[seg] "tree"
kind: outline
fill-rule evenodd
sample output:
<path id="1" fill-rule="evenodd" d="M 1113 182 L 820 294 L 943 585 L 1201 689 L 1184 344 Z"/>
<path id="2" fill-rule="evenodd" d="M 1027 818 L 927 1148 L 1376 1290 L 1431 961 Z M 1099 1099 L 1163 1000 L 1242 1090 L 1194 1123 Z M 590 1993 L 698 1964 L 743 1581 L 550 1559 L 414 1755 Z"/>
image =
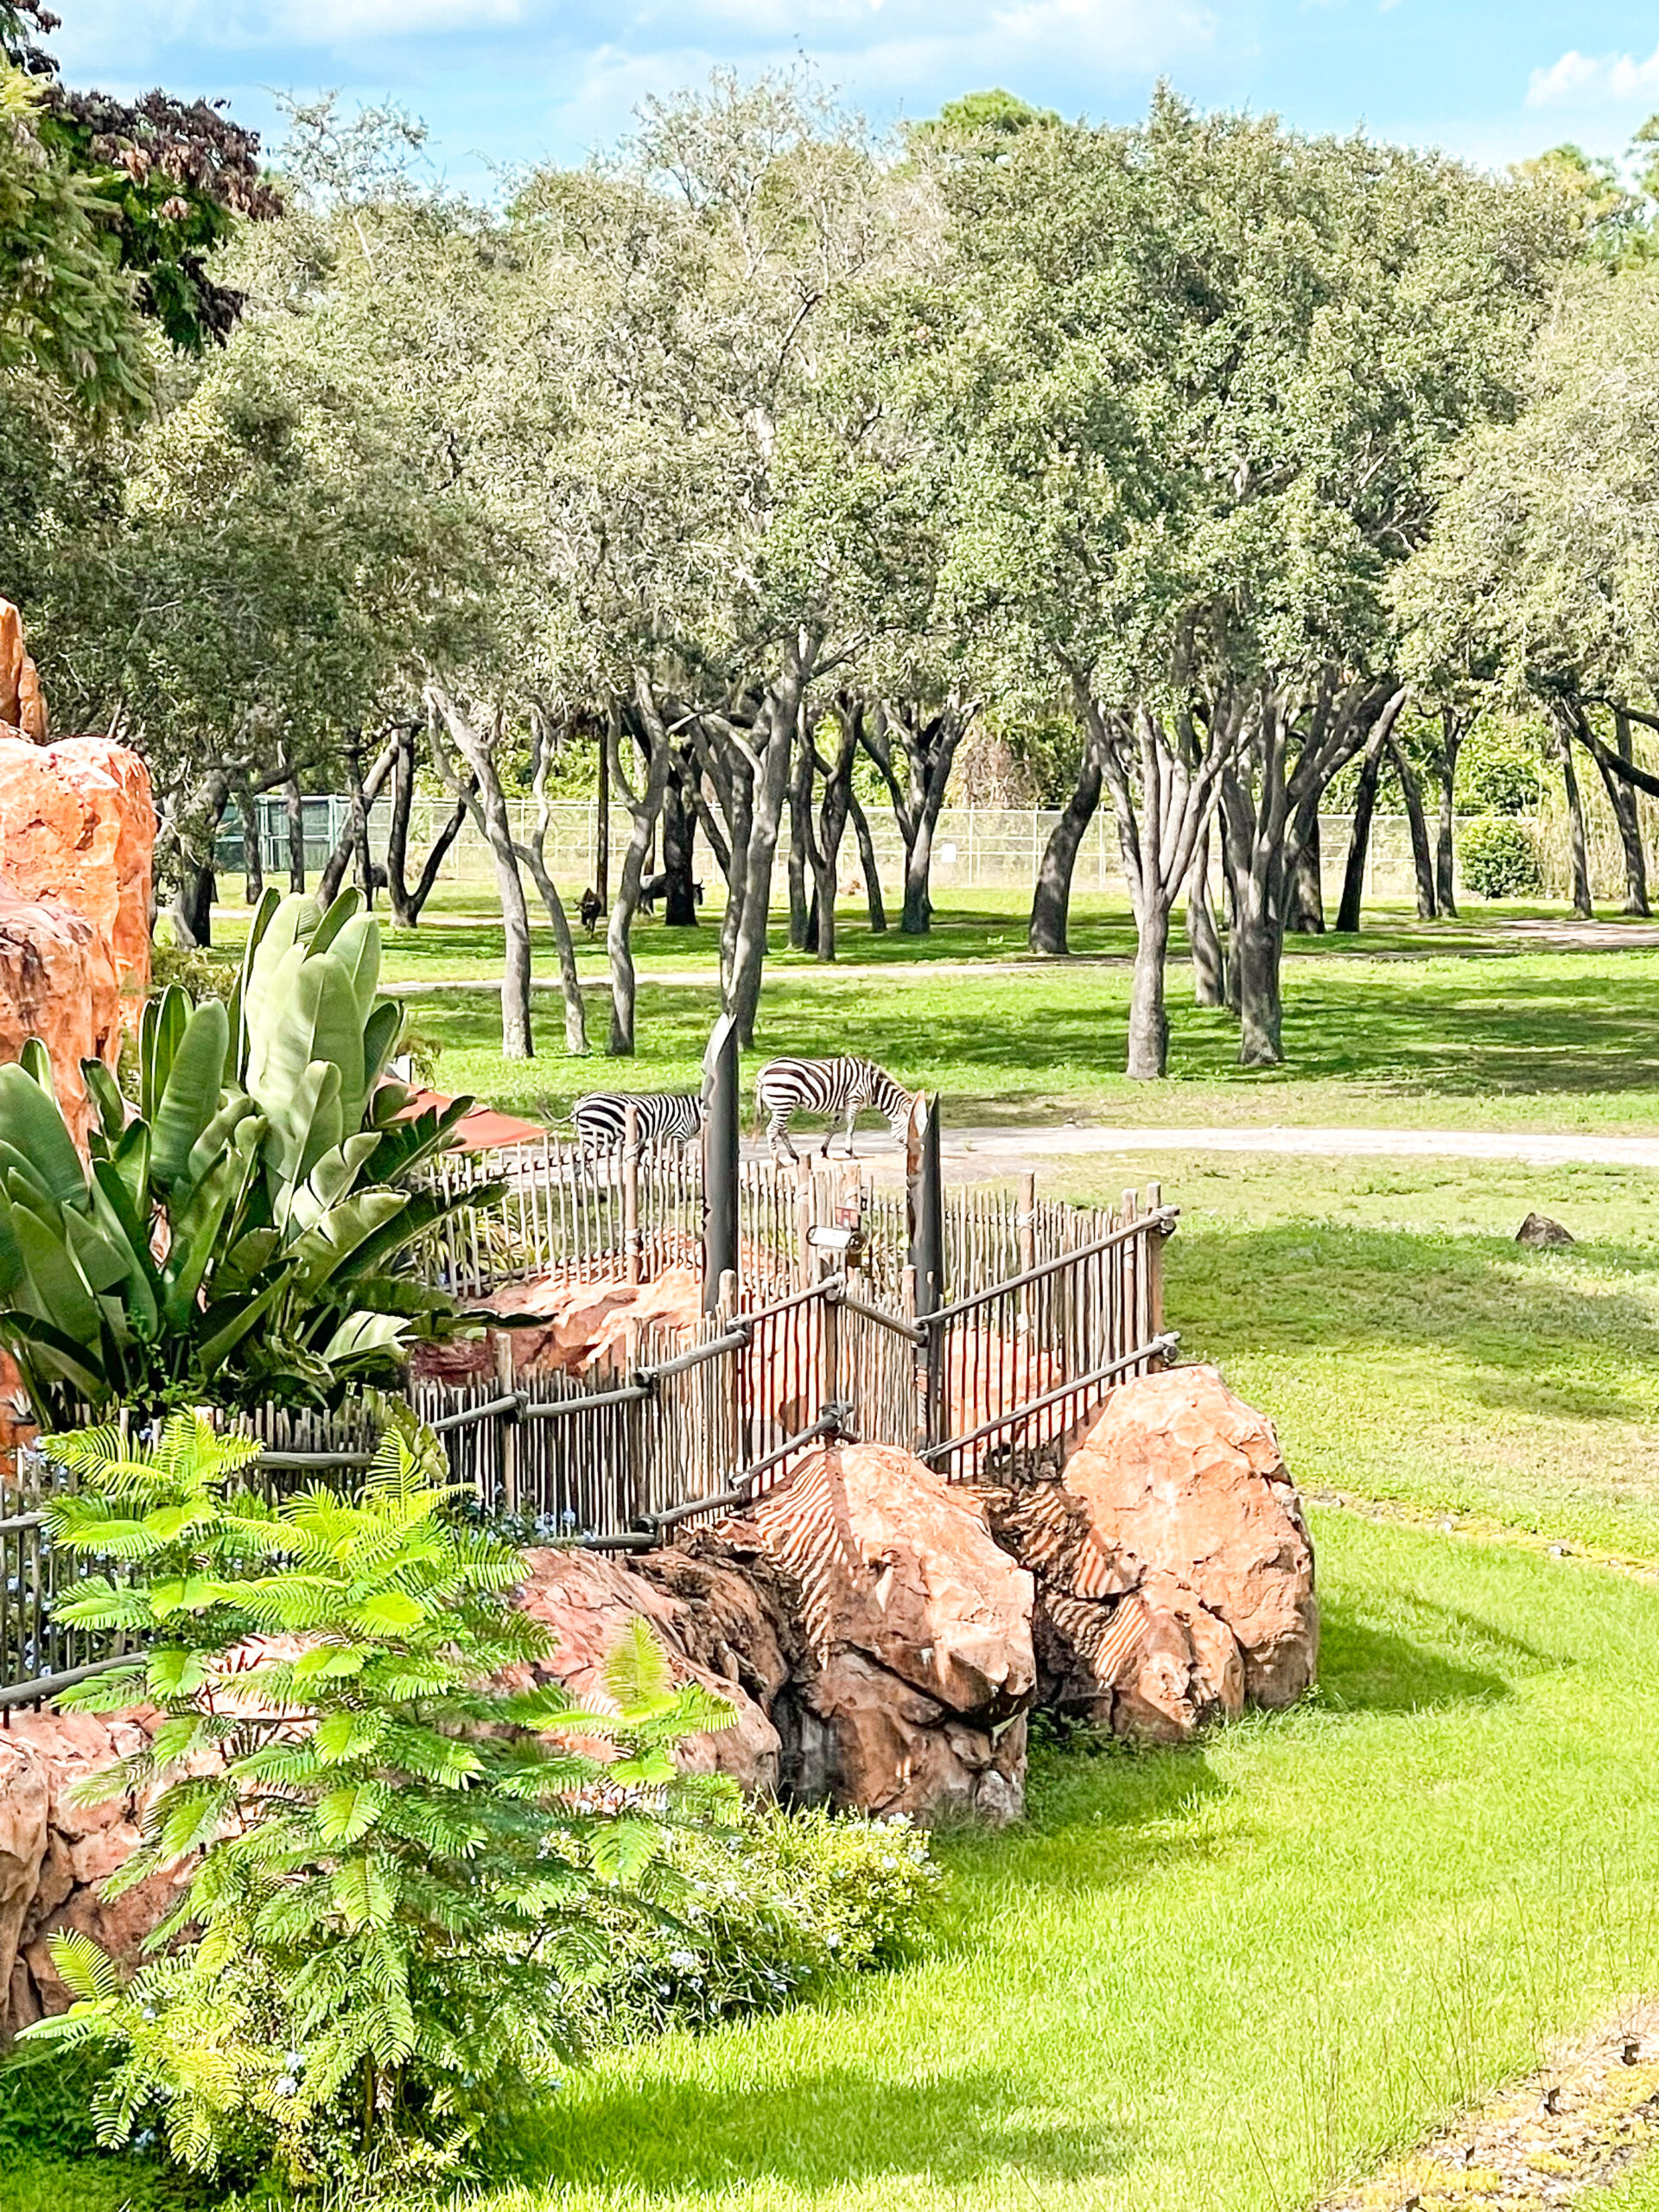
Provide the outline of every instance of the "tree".
<path id="1" fill-rule="evenodd" d="M 1653 721 L 1653 671 L 1659 666 L 1655 530 L 1659 518 L 1659 274 L 1642 264 L 1618 275 L 1586 270 L 1569 283 L 1532 349 L 1515 419 L 1473 431 L 1453 457 L 1433 534 L 1399 577 L 1395 595 L 1408 666 L 1431 694 L 1453 674 L 1483 685 L 1497 703 L 1547 714 L 1567 805 L 1573 905 L 1583 913 L 1592 903 L 1575 751 L 1592 757 L 1611 799 L 1624 853 L 1626 912 L 1647 910 L 1646 864 L 1636 794 L 1659 792 L 1659 783 L 1636 757 L 1632 732 Z"/>
<path id="2" fill-rule="evenodd" d="M 1079 707 L 1081 765 L 1033 906 L 1033 943 L 1061 946 L 1069 860 L 1101 789 L 1111 791 L 1143 944 L 1134 1063 L 1140 1073 L 1160 1065 L 1162 944 L 1214 794 L 1223 805 L 1243 1064 L 1280 1058 L 1279 965 L 1297 849 L 1307 850 L 1323 791 L 1402 703 L 1382 582 L 1427 527 L 1432 468 L 1459 424 L 1502 409 L 1546 289 L 1560 221 L 1531 188 L 1493 184 L 1453 164 L 1355 140 L 1303 140 L 1268 118 L 1197 116 L 1165 93 L 1136 131 L 1025 130 L 997 162 L 959 162 L 945 175 L 964 278 L 952 370 L 940 392 L 962 459 L 950 569 L 960 624 L 977 623 L 1028 684 L 1059 672 Z"/>

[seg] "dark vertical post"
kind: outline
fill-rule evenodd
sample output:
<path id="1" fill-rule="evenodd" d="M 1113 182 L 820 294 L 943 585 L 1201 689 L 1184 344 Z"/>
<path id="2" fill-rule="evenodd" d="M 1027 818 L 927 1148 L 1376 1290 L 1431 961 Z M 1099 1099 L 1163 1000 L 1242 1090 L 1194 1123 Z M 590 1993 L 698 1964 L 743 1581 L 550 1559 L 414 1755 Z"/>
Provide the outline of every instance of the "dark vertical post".
<path id="1" fill-rule="evenodd" d="M 940 1144 L 940 1103 L 938 1095 L 921 1092 L 913 1102 L 906 1136 L 910 1266 L 914 1274 L 916 1319 L 924 1325 L 944 1306 L 945 1295 L 943 1179 Z M 924 1396 L 926 1441 L 932 1445 L 943 1440 L 944 1357 L 943 1329 L 930 1326 L 920 1354 L 925 1366 Z"/>
<path id="2" fill-rule="evenodd" d="M 703 1311 L 714 1312 L 719 1305 L 722 1275 L 738 1269 L 739 1069 L 736 1024 L 730 1015 L 722 1015 L 715 1025 L 704 1055 L 702 1080 L 703 1248 Z"/>
<path id="3" fill-rule="evenodd" d="M 598 745 L 595 834 L 594 860 L 594 888 L 602 907 L 609 906 L 609 800 L 610 797 L 609 751 L 606 729 L 601 728 Z"/>

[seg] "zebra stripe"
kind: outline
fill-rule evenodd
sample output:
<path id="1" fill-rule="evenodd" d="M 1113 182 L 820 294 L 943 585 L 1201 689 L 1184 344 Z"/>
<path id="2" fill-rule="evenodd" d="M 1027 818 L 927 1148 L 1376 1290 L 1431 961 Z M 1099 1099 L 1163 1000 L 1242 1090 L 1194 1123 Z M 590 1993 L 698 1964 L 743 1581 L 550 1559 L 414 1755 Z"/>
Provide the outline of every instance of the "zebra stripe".
<path id="1" fill-rule="evenodd" d="M 854 1154 L 854 1128 L 858 1111 L 869 1106 L 885 1116 L 895 1136 L 903 1137 L 913 1098 L 887 1071 L 872 1061 L 849 1055 L 819 1060 L 779 1057 L 761 1068 L 756 1084 L 759 1111 L 767 1119 L 766 1137 L 774 1160 L 782 1147 L 791 1160 L 799 1158 L 788 1135 L 791 1117 L 799 1110 L 829 1116 L 821 1156 L 828 1157 L 836 1117 L 844 1116 L 849 1157 Z"/>
<path id="2" fill-rule="evenodd" d="M 702 1105 L 697 1094 L 633 1094 L 606 1092 L 586 1095 L 575 1102 L 569 1116 L 585 1148 L 594 1153 L 620 1148 L 625 1141 L 626 1112 L 630 1105 L 636 1109 L 638 1141 L 642 1148 L 664 1144 L 688 1142 L 699 1135 L 702 1123 Z"/>

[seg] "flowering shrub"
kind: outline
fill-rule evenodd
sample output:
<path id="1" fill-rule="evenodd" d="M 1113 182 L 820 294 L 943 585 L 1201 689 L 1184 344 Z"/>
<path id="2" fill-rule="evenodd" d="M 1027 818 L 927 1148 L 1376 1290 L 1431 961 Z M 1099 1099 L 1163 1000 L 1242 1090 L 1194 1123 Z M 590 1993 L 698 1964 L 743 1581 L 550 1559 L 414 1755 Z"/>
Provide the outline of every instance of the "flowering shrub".
<path id="1" fill-rule="evenodd" d="M 594 2041 L 621 2041 L 674 2025 L 699 2026 L 740 2014 L 778 2009 L 834 1974 L 897 1964 L 913 1950 L 943 1878 L 924 1834 L 901 1818 L 885 1821 L 859 1814 L 746 1807 L 724 1827 L 677 1831 L 665 1848 L 664 1864 L 683 1884 L 672 1905 L 674 1923 L 652 1929 L 620 1914 L 612 1928 L 605 1967 L 590 1985 L 582 2010 L 583 2025 Z"/>

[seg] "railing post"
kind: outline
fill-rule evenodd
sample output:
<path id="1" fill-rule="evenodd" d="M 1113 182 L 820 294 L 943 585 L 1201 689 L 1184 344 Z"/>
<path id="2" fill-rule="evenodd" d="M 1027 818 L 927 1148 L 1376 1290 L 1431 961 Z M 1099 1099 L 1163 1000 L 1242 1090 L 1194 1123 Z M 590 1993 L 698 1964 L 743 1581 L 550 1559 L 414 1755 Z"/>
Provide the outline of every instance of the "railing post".
<path id="1" fill-rule="evenodd" d="M 713 1312 L 719 1303 L 721 1275 L 739 1268 L 738 1207 L 739 1138 L 740 1135 L 737 1032 L 732 1017 L 723 1014 L 715 1024 L 704 1055 L 702 1080 L 703 1249 L 702 1305 L 705 1312 Z"/>
<path id="2" fill-rule="evenodd" d="M 1160 1220 L 1149 1228 L 1147 1243 L 1147 1311 L 1150 1338 L 1161 1338 L 1165 1332 L 1165 1312 L 1163 1245 L 1173 1224 Z M 1155 1182 L 1148 1185 L 1147 1195 L 1148 1211 L 1155 1215 L 1162 1206 L 1161 1185 Z M 1166 1355 L 1160 1351 L 1155 1357 L 1158 1367 L 1166 1364 Z"/>
<path id="3" fill-rule="evenodd" d="M 637 1286 L 642 1279 L 642 1243 L 639 1226 L 639 1166 L 640 1155 L 638 1107 L 631 1102 L 625 1109 L 622 1168 L 623 1229 L 626 1278 L 630 1286 Z"/>
<path id="4" fill-rule="evenodd" d="M 944 1303 L 944 1202 L 938 1096 L 921 1092 L 913 1102 L 906 1133 L 910 1266 L 914 1271 L 917 1320 L 925 1325 Z M 932 1325 L 920 1351 L 924 1370 L 922 1389 L 925 1442 L 930 1445 L 943 1440 L 944 1360 L 943 1329 Z"/>

